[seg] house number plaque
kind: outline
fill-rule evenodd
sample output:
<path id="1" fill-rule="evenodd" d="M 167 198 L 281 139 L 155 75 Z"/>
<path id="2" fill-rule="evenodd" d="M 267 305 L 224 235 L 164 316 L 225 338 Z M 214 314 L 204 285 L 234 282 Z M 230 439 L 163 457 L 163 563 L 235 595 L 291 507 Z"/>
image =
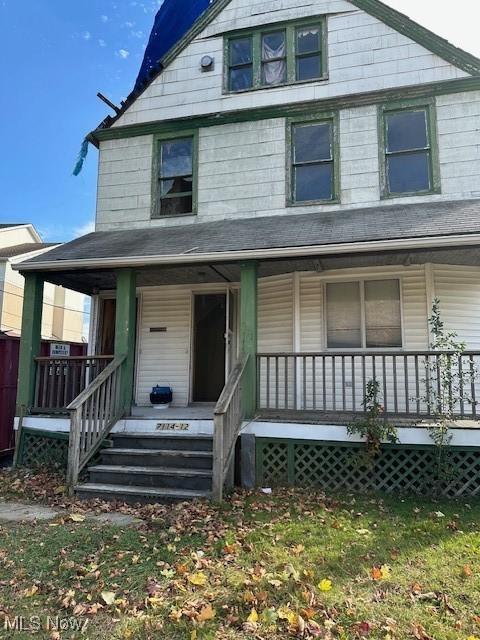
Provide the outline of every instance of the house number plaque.
<path id="1" fill-rule="evenodd" d="M 189 427 L 189 423 L 157 423 L 156 430 L 163 431 L 188 431 Z"/>

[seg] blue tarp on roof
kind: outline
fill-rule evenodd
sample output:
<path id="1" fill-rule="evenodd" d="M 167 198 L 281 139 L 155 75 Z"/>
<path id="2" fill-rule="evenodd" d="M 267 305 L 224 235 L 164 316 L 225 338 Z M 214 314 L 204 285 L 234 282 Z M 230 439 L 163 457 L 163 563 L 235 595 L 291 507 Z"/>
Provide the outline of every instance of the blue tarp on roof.
<path id="1" fill-rule="evenodd" d="M 158 69 L 158 62 L 187 32 L 197 19 L 209 6 L 211 0 L 165 0 L 157 13 L 140 71 L 136 81 L 134 91 L 140 90 L 144 84 L 150 77 L 151 72 Z"/>

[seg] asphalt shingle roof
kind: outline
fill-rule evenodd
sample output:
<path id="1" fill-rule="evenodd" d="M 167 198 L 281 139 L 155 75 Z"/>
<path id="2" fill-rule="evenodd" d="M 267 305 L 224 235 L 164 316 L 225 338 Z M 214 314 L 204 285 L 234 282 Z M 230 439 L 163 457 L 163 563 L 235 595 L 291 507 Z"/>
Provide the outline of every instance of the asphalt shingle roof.
<path id="1" fill-rule="evenodd" d="M 5 258 L 10 258 L 35 251 L 47 248 L 53 246 L 55 246 L 59 243 L 23 243 L 23 244 L 11 246 L 0 248 L 0 259 Z"/>
<path id="2" fill-rule="evenodd" d="M 133 256 L 142 257 L 178 255 L 183 253 L 198 254 L 230 251 L 271 249 L 285 247 L 317 246 L 341 243 L 356 243 L 373 241 L 429 237 L 480 233 L 480 199 L 449 202 L 442 201 L 403 205 L 399 204 L 352 210 L 340 210 L 323 213 L 273 216 L 243 219 L 236 219 L 169 227 L 153 227 L 126 230 L 97 232 L 81 237 L 28 261 L 32 263 L 99 258 L 123 258 Z"/>

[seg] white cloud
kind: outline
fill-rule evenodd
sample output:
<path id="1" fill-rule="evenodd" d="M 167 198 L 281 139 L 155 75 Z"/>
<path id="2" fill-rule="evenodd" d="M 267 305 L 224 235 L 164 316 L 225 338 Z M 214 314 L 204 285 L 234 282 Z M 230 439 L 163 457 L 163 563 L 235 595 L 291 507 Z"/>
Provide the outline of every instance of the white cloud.
<path id="1" fill-rule="evenodd" d="M 131 31 L 130 33 L 132 37 L 139 38 L 143 38 L 144 34 L 145 33 L 141 30 L 136 30 L 138 31 Z"/>
<path id="2" fill-rule="evenodd" d="M 100 20 L 104 23 L 108 22 L 109 20 L 108 16 L 106 15 L 101 15 L 100 18 Z"/>
<path id="3" fill-rule="evenodd" d="M 131 29 L 132 28 L 135 26 L 135 22 L 130 21 L 126 21 L 123 25 L 123 26 Z"/>
<path id="4" fill-rule="evenodd" d="M 93 220 L 89 220 L 91 221 L 88 221 L 82 225 L 75 227 L 73 232 L 75 237 L 78 237 L 86 235 L 93 232 L 95 229 L 95 221 Z"/>
<path id="5" fill-rule="evenodd" d="M 122 59 L 126 59 L 129 57 L 130 53 L 128 50 L 124 49 L 120 49 L 118 52 L 118 54 Z"/>
<path id="6" fill-rule="evenodd" d="M 98 41 L 99 46 L 102 47 L 106 47 L 107 45 L 105 41 L 106 40 L 100 39 Z"/>
<path id="7" fill-rule="evenodd" d="M 84 33 L 83 31 L 82 37 L 84 40 L 89 41 L 91 38 L 92 37 L 90 32 L 89 31 L 85 31 Z"/>

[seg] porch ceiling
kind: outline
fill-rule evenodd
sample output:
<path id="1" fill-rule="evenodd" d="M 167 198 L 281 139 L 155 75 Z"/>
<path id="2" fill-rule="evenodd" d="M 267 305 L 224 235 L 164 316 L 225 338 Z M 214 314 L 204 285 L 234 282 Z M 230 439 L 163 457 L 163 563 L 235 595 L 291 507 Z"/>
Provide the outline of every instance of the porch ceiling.
<path id="1" fill-rule="evenodd" d="M 406 266 L 430 263 L 466 266 L 480 266 L 480 247 L 470 246 L 424 250 L 375 252 L 358 254 L 320 255 L 308 258 L 264 260 L 259 261 L 258 277 L 265 277 L 290 273 L 296 271 L 328 271 L 352 268 L 387 266 Z M 175 267 L 153 266 L 137 269 L 137 286 L 142 287 L 166 285 L 229 283 L 239 282 L 240 276 L 240 268 L 238 263 L 201 264 Z M 114 270 L 90 270 L 75 270 L 57 271 L 44 274 L 46 279 L 53 283 L 88 294 L 116 289 L 116 276 Z"/>

